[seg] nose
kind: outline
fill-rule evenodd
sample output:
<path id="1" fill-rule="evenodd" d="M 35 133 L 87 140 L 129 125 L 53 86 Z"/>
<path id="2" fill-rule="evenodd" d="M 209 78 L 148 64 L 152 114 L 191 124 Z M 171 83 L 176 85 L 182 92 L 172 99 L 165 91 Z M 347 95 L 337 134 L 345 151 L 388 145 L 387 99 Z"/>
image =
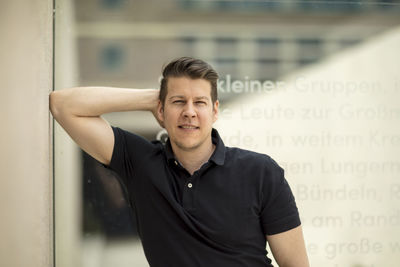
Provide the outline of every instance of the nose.
<path id="1" fill-rule="evenodd" d="M 196 117 L 196 111 L 194 106 L 192 102 L 188 101 L 184 107 L 183 113 L 182 113 L 184 117 L 186 117 L 191 118 Z"/>

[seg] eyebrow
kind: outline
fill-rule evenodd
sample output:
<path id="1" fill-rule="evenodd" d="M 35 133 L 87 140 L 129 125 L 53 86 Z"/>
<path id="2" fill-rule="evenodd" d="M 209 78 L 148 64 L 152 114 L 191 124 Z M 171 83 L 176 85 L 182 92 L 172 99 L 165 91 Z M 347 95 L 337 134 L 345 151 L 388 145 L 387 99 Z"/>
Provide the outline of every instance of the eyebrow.
<path id="1" fill-rule="evenodd" d="M 169 97 L 169 99 L 178 98 L 183 98 L 181 99 L 186 98 L 182 95 L 177 95 Z"/>
<path id="2" fill-rule="evenodd" d="M 202 100 L 200 99 L 209 100 L 209 98 L 205 96 L 198 96 L 200 97 L 195 97 L 196 100 Z"/>

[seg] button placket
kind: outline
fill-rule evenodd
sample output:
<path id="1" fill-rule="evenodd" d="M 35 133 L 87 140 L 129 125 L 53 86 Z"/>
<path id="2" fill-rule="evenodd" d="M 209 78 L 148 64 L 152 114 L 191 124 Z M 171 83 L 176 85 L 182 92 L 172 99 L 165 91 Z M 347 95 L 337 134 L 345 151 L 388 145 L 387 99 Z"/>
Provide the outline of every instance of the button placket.
<path id="1" fill-rule="evenodd" d="M 192 175 L 194 176 L 189 177 L 187 181 L 186 185 L 183 190 L 183 206 L 185 209 L 186 210 L 194 210 L 194 196 L 195 192 L 194 188 L 195 186 L 194 179 L 196 179 L 196 175 Z"/>

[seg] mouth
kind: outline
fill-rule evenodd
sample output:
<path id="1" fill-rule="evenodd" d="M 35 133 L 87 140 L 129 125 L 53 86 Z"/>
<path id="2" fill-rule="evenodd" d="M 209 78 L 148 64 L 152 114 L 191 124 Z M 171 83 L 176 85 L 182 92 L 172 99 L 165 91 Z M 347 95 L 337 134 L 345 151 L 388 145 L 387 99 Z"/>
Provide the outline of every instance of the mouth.
<path id="1" fill-rule="evenodd" d="M 195 130 L 200 128 L 198 127 L 193 125 L 189 125 L 185 124 L 183 125 L 179 125 L 178 128 L 186 130 Z"/>

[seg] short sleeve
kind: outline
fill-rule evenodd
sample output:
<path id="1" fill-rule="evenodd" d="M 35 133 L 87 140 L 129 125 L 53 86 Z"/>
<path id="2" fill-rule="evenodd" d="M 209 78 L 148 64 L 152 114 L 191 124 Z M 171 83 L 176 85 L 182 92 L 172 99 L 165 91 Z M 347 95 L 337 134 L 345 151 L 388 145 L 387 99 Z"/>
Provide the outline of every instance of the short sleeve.
<path id="1" fill-rule="evenodd" d="M 125 185 L 128 185 L 134 177 L 135 167 L 137 164 L 141 164 L 141 160 L 145 155 L 151 151 L 153 147 L 152 143 L 142 137 L 130 132 L 124 130 L 117 127 L 112 127 L 114 135 L 114 146 L 111 160 L 109 165 L 106 167 L 111 169 L 117 173 L 119 177 Z"/>
<path id="2" fill-rule="evenodd" d="M 284 170 L 274 161 L 271 158 L 268 163 L 262 188 L 262 202 L 261 219 L 263 230 L 266 235 L 272 235 L 287 231 L 296 227 L 301 224 L 298 211 L 293 194 L 287 181 L 284 176 Z"/>

